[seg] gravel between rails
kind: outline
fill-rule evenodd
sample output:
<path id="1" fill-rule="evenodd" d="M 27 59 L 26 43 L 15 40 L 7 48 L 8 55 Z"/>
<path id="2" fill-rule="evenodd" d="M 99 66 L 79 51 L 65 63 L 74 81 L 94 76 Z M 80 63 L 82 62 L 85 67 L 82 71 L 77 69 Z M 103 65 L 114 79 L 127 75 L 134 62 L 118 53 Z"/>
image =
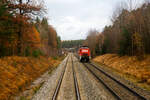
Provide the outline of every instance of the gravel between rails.
<path id="1" fill-rule="evenodd" d="M 101 83 L 100 83 L 96 77 L 92 75 L 86 67 L 81 63 L 78 60 L 75 56 L 72 56 L 72 60 L 71 59 L 71 55 L 73 54 L 69 54 L 65 59 L 52 73 L 47 79 L 42 86 L 38 92 L 33 96 L 32 100 L 52 100 L 53 95 L 61 75 L 65 67 L 65 66 L 67 59 L 68 59 L 66 70 L 66 71 L 63 78 L 62 83 L 60 87 L 60 90 L 58 94 L 57 100 L 76 100 L 77 98 L 76 99 L 75 87 L 74 82 L 72 65 L 72 61 L 73 59 L 74 68 L 76 75 L 79 88 L 79 89 L 81 100 L 116 100 L 116 99 L 112 93 Z M 138 100 L 135 98 L 133 99 L 128 96 L 128 98 L 126 92 L 125 94 L 123 93 L 119 93 L 122 94 L 122 100 Z M 121 89 L 116 87 L 119 87 L 111 84 L 114 88 L 115 86 L 118 92 L 122 92 L 119 90 Z M 103 77 L 101 74 L 99 77 Z M 110 83 L 109 80 L 106 82 Z M 69 59 L 67 58 L 69 57 Z M 95 73 L 97 73 L 96 71 Z M 149 98 L 148 100 L 150 100 Z"/>
<path id="2" fill-rule="evenodd" d="M 62 82 L 59 92 L 57 98 L 57 100 L 76 100 L 76 95 L 74 81 L 73 73 L 72 64 L 72 60 L 70 55 L 66 68 L 66 69 Z"/>
<path id="3" fill-rule="evenodd" d="M 51 75 L 43 85 L 40 89 L 34 96 L 32 99 L 33 100 L 52 100 L 52 97 L 55 90 L 60 76 L 62 71 L 63 71 L 64 67 L 66 61 L 68 56 L 64 59 L 64 60 L 58 67 L 55 71 L 53 71 Z"/>
<path id="4" fill-rule="evenodd" d="M 96 74 L 96 76 L 100 77 L 100 78 L 103 82 L 107 83 L 107 86 L 117 94 L 121 100 L 128 100 L 126 99 L 133 100 L 142 100 L 142 99 L 135 95 L 133 92 L 129 91 L 121 85 L 116 82 L 110 78 L 103 74 L 103 73 L 96 69 L 92 66 L 88 64 L 85 64 L 90 70 Z"/>
<path id="5" fill-rule="evenodd" d="M 114 78 L 116 80 L 123 84 L 134 91 L 135 92 L 142 96 L 147 100 L 150 100 L 150 92 L 143 89 L 137 86 L 131 82 L 114 73 L 111 71 L 111 69 L 103 67 L 93 62 L 92 63 L 93 65 L 98 67 L 110 76 Z"/>
<path id="6" fill-rule="evenodd" d="M 80 63 L 79 62 L 75 56 L 74 58 L 74 67 L 76 74 L 79 88 L 81 99 L 82 100 L 116 100 L 114 96 L 101 84 L 99 82 L 84 66 Z"/>

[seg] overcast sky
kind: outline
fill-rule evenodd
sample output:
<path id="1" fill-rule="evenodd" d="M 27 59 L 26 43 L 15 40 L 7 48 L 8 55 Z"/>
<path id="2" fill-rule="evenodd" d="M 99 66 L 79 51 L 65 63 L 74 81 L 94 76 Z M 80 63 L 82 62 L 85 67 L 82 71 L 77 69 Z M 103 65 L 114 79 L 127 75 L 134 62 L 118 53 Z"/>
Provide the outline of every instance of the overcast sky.
<path id="1" fill-rule="evenodd" d="M 87 32 L 91 29 L 96 29 L 100 31 L 107 25 L 111 24 L 111 23 L 110 19 L 112 15 L 115 8 L 116 8 L 117 4 L 126 0 L 45 0 L 48 12 L 47 17 L 48 15 L 49 22 L 56 30 L 59 36 L 61 36 L 61 39 L 64 40 L 72 40 L 81 39 L 85 39 L 87 35 Z M 142 1 L 144 0 L 139 0 Z"/>

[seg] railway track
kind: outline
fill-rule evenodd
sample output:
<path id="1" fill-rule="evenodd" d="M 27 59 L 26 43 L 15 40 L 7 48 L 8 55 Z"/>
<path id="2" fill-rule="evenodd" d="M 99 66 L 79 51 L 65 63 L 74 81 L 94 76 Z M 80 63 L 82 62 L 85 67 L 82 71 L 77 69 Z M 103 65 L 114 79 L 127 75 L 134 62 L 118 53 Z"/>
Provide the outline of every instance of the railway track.
<path id="1" fill-rule="evenodd" d="M 67 65 L 67 64 L 69 57 L 68 55 L 67 61 L 66 59 L 65 66 L 63 72 L 62 72 L 59 80 L 56 88 L 54 94 L 52 98 L 52 100 L 56 100 L 60 89 L 63 78 Z"/>
<path id="2" fill-rule="evenodd" d="M 74 68 L 74 64 L 72 56 L 71 55 L 72 63 L 73 74 L 75 87 L 76 95 L 77 100 L 81 100 L 79 89 L 79 88 L 77 80 L 76 73 Z"/>
<path id="3" fill-rule="evenodd" d="M 78 84 L 75 71 L 74 69 L 73 58 L 72 60 L 72 55 L 69 55 L 65 63 L 65 66 L 63 71 L 61 75 L 57 84 L 57 86 L 55 90 L 53 95 L 52 100 L 57 100 L 58 95 L 61 87 L 64 76 L 64 75 L 66 71 L 68 60 L 70 56 L 71 59 L 72 65 L 71 69 L 72 68 L 73 77 L 74 81 L 75 92 L 76 94 L 75 93 L 76 97 L 76 100 L 81 100 L 80 96 L 79 87 L 78 89 Z"/>
<path id="4" fill-rule="evenodd" d="M 107 88 L 105 89 L 108 89 L 114 96 L 117 100 L 150 100 L 148 99 L 143 96 L 142 96 L 131 89 L 129 88 L 125 85 L 108 74 L 103 70 L 100 68 L 91 63 L 83 63 L 84 66 L 96 77 L 99 81 L 100 82 Z"/>

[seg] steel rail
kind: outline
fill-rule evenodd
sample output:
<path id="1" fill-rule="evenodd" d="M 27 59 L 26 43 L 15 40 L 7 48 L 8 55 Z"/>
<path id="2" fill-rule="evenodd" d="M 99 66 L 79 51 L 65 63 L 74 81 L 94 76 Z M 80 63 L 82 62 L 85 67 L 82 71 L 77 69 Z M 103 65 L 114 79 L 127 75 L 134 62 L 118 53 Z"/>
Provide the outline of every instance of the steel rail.
<path id="1" fill-rule="evenodd" d="M 71 55 L 72 63 L 72 67 L 74 80 L 75 88 L 77 100 L 81 100 L 79 89 L 79 88 L 77 80 L 76 73 L 74 67 L 74 63 Z"/>
<path id="2" fill-rule="evenodd" d="M 60 78 L 59 79 L 58 83 L 54 92 L 54 94 L 52 98 L 52 100 L 56 100 L 60 89 L 61 85 L 64 75 L 67 65 L 67 64 L 69 57 L 69 55 L 66 61 L 65 66 L 65 67 L 62 73 L 61 74 Z"/>
<path id="3" fill-rule="evenodd" d="M 83 63 L 84 66 L 97 78 L 106 88 L 107 89 L 108 89 L 117 100 L 121 100 L 120 96 L 113 91 L 103 80 L 94 73 L 91 69 L 87 67 L 88 66 Z"/>
<path id="4" fill-rule="evenodd" d="M 139 99 L 144 100 L 148 100 L 146 98 L 137 93 L 133 90 L 128 87 L 119 81 L 115 79 L 115 78 L 108 74 L 106 72 L 95 65 L 91 63 L 87 63 L 103 74 L 107 77 L 114 81 L 119 85 L 124 88 L 128 91 L 132 93 L 133 93 L 133 95 L 137 96 Z M 121 97 L 116 93 L 114 93 L 116 92 L 112 90 L 107 84 L 108 83 L 106 83 L 101 79 L 99 79 L 101 78 L 97 76 L 86 64 L 84 64 L 89 71 L 95 75 L 93 76 L 96 76 L 104 85 L 105 86 L 111 91 L 111 93 L 117 97 L 117 99 L 121 100 Z"/>

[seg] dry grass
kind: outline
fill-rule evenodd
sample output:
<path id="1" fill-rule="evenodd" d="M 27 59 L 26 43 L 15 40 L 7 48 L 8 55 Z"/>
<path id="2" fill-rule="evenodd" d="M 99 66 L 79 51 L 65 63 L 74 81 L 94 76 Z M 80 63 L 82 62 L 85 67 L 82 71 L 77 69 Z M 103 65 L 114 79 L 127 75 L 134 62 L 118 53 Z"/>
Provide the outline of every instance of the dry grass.
<path id="1" fill-rule="evenodd" d="M 25 90 L 25 87 L 31 83 L 31 82 L 42 74 L 49 69 L 52 68 L 60 63 L 60 60 L 55 60 L 51 58 L 46 58 L 42 57 L 36 58 L 28 57 L 20 57 L 15 56 L 11 57 L 5 57 L 0 59 L 0 100 L 9 100 L 12 96 L 17 94 L 19 92 Z"/>
<path id="2" fill-rule="evenodd" d="M 93 59 L 94 61 L 105 65 L 110 68 L 114 69 L 115 71 L 120 73 L 126 76 L 131 79 L 131 80 L 135 82 L 140 86 L 150 90 L 150 55 L 147 55 L 144 60 L 140 61 L 135 57 L 123 56 L 121 57 L 115 54 L 107 54 L 105 55 L 99 56 Z"/>

